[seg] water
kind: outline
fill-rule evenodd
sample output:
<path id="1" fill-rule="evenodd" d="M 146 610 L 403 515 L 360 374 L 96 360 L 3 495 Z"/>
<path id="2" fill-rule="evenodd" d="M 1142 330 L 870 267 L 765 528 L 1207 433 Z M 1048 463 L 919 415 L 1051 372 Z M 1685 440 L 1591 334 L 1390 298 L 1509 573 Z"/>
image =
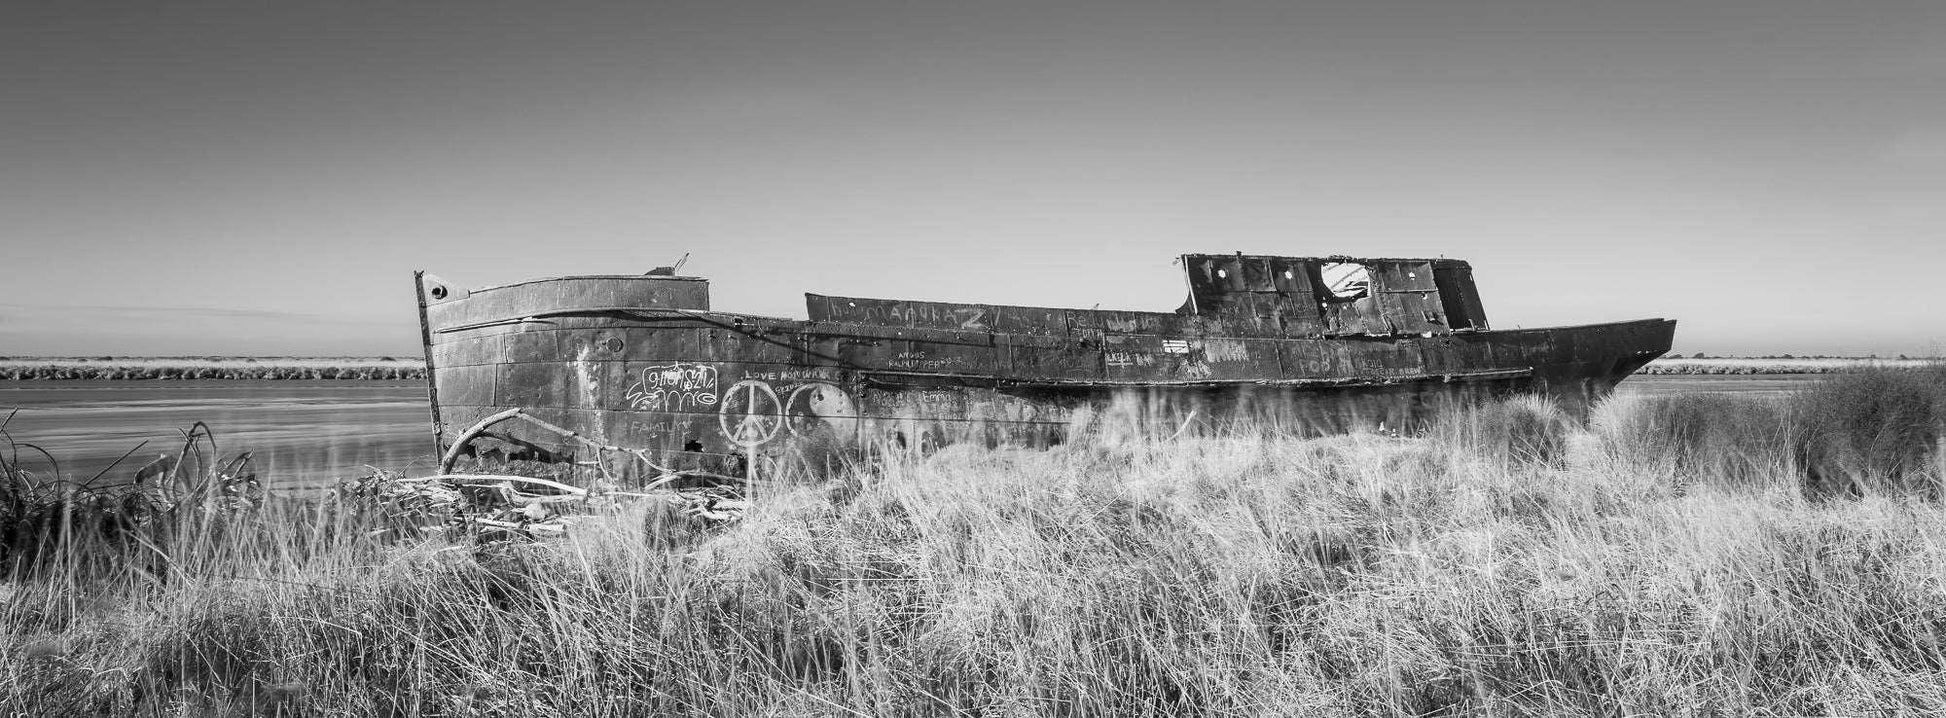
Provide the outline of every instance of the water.
<path id="1" fill-rule="evenodd" d="M 434 467 L 430 418 L 424 381 L 199 380 L 195 381 L 0 381 L 0 418 L 9 410 L 20 409 L 4 428 L 14 442 L 39 445 L 55 457 L 63 474 L 82 481 L 107 468 L 132 448 L 136 452 L 110 470 L 109 479 L 123 479 L 159 455 L 181 450 L 182 432 L 199 420 L 213 429 L 219 453 L 226 457 L 248 450 L 260 475 L 284 484 L 317 484 L 364 474 L 366 465 L 426 474 Z M 17 457 L 33 471 L 46 471 L 49 463 L 36 452 L 21 449 Z"/>
<path id="2" fill-rule="evenodd" d="M 65 475 L 84 480 L 107 468 L 131 448 L 137 451 L 110 471 L 110 478 L 126 478 L 134 469 L 166 452 L 180 450 L 182 431 L 200 419 L 213 429 L 222 455 L 251 450 L 259 473 L 282 484 L 312 485 L 365 474 L 367 465 L 422 475 L 435 467 L 425 383 L 418 381 L 201 380 L 197 381 L 0 381 L 0 416 L 14 407 L 20 410 L 4 428 L 15 442 L 39 445 L 54 455 Z M 1623 395 L 1661 395 L 1700 392 L 1781 393 L 1806 386 L 1816 375 L 1675 375 L 1630 377 L 1618 390 Z M 48 464 L 33 451 L 18 454 L 32 470 L 44 471 Z"/>

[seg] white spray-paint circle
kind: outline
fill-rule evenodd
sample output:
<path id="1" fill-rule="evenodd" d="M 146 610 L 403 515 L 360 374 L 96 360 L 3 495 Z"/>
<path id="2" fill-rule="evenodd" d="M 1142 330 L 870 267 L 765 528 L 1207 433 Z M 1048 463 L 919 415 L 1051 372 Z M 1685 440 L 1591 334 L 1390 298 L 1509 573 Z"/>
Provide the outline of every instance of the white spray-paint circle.
<path id="1" fill-rule="evenodd" d="M 724 392 L 719 402 L 719 424 L 724 434 L 733 443 L 744 448 L 752 448 L 767 443 L 775 437 L 784 424 L 783 405 L 770 385 L 762 380 L 745 379 L 737 382 Z"/>
<path id="2" fill-rule="evenodd" d="M 829 427 L 834 435 L 846 441 L 854 437 L 859 417 L 856 401 L 845 388 L 826 382 L 810 382 L 797 387 L 791 391 L 785 403 L 789 429 L 794 435 L 805 436 L 821 426 Z"/>

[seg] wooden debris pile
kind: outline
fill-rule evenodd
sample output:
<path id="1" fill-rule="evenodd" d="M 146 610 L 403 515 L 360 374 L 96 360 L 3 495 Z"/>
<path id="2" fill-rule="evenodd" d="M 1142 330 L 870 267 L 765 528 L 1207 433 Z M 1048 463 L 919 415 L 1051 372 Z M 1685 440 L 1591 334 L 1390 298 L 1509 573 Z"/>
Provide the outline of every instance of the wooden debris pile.
<path id="1" fill-rule="evenodd" d="M 573 517 L 629 501 L 656 501 L 691 522 L 708 527 L 740 519 L 748 508 L 747 480 L 695 468 L 679 470 L 657 462 L 650 451 L 604 444 L 514 408 L 488 416 L 464 430 L 442 455 L 438 475 L 411 479 L 394 476 L 362 489 L 384 503 L 410 513 L 445 516 L 440 528 L 457 528 L 475 535 L 532 538 L 564 535 Z M 515 422 L 562 437 L 595 453 L 593 461 L 575 461 L 572 455 L 535 461 L 490 459 L 473 445 L 476 440 L 505 439 L 490 430 L 502 422 Z M 621 476 L 653 476 L 638 488 L 617 488 L 637 483 Z M 589 469 L 597 473 L 584 487 L 574 485 Z M 523 470 L 545 474 L 550 478 L 516 475 Z M 468 462 L 470 470 L 461 470 L 461 462 Z"/>
<path id="2" fill-rule="evenodd" d="M 741 485 L 731 478 L 693 472 L 667 473 L 636 490 L 622 490 L 602 481 L 587 489 L 548 479 L 505 474 L 451 473 L 409 478 L 382 472 L 340 485 L 339 495 L 375 512 L 401 535 L 418 536 L 442 534 L 471 536 L 480 541 L 544 539 L 564 536 L 576 518 L 618 508 L 624 504 L 647 501 L 658 503 L 693 522 L 709 527 L 740 520 L 750 505 Z"/>

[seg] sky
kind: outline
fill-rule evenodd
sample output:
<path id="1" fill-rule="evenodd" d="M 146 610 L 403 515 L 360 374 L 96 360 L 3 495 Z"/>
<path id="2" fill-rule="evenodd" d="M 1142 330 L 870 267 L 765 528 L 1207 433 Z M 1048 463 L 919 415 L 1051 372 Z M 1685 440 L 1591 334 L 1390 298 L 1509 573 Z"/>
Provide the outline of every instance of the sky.
<path id="1" fill-rule="evenodd" d="M 420 268 L 467 287 L 570 274 L 639 273 L 689 254 L 683 273 L 710 277 L 715 309 L 803 318 L 803 294 L 1173 311 L 1185 294 L 1174 258 L 1181 253 L 1459 257 L 1471 261 L 1492 324 L 1508 328 L 1674 317 L 1677 353 L 1941 355 L 1946 346 L 1946 2 L 1456 0 L 1311 2 L 555 2 L 86 3 L 22 0 L 0 9 L 0 355 L 418 355 L 411 272 Z"/>

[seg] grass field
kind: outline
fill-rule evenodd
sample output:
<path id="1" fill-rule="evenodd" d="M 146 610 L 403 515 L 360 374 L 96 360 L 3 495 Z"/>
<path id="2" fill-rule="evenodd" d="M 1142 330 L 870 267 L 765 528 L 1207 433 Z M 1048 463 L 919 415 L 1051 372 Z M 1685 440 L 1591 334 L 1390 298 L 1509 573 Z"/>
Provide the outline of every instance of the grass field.
<path id="1" fill-rule="evenodd" d="M 630 503 L 577 518 L 566 539 L 524 544 L 405 539 L 360 499 L 248 502 L 220 490 L 148 505 L 148 519 L 107 498 L 62 516 L 13 476 L 11 527 L 61 525 L 65 542 L 16 528 L 3 541 L 14 580 L 0 585 L 0 710 L 36 715 L 616 716 L 1737 715 L 1932 715 L 1946 710 L 1946 516 L 1938 500 L 1946 459 L 1946 368 L 1842 374 L 1791 397 L 1642 397 L 1603 405 L 1586 425 L 1524 398 L 1450 416 L 1424 436 L 1295 439 L 1269 432 L 1164 440 L 1111 412 L 1078 429 L 1086 438 L 1047 452 L 950 447 L 930 457 L 887 460 L 766 493 L 740 524 L 670 532 L 664 507 Z"/>

